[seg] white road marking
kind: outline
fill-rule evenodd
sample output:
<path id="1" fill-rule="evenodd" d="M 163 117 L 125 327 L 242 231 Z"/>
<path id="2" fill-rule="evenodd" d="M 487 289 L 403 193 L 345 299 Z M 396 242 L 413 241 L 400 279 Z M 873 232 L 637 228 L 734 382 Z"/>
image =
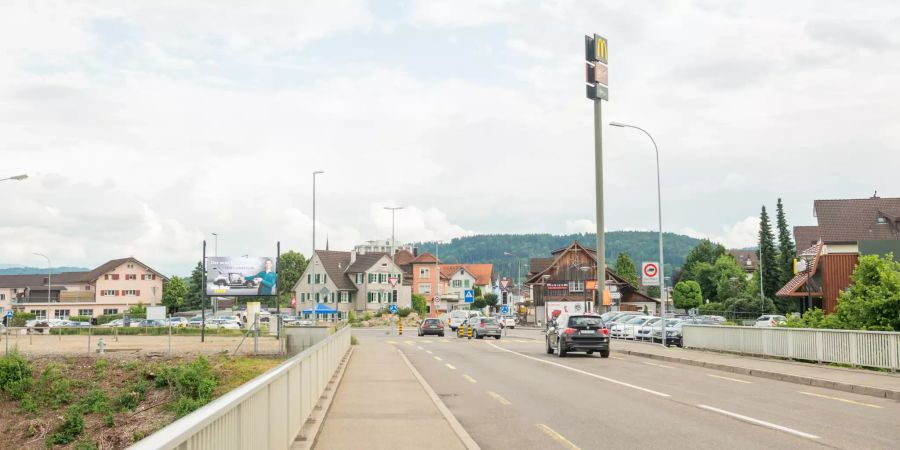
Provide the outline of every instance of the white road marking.
<path id="1" fill-rule="evenodd" d="M 462 377 L 468 381 L 472 383 L 477 383 L 477 381 L 475 379 L 468 375 L 467 374 L 463 374 Z"/>
<path id="2" fill-rule="evenodd" d="M 592 373 L 557 363 L 533 357 L 500 347 L 492 343 L 490 345 L 500 350 L 504 351 L 529 359 L 539 362 L 551 365 L 578 373 L 616 384 L 626 387 L 642 391 L 651 394 L 663 397 L 670 397 L 670 395 L 617 380 Z"/>
<path id="3" fill-rule="evenodd" d="M 417 349 L 420 350 L 424 350 L 424 348 L 420 346 L 417 346 Z"/>
<path id="4" fill-rule="evenodd" d="M 800 394 L 833 400 L 853 404 L 875 408 L 882 408 L 881 406 L 873 404 L 866 403 L 838 397 L 834 397 L 810 392 L 798 391 Z"/>
<path id="5" fill-rule="evenodd" d="M 809 439 L 819 439 L 819 436 L 807 433 L 783 426 L 764 421 L 739 414 L 720 409 L 711 406 L 700 404 L 696 404 L 699 408 L 714 412 L 734 418 L 738 420 L 757 425 L 780 431 L 797 436 Z"/>
<path id="6" fill-rule="evenodd" d="M 621 360 L 627 359 L 625 358 L 620 356 L 610 355 L 610 358 Z"/>
<path id="7" fill-rule="evenodd" d="M 494 392 L 491 391 L 487 391 L 487 394 L 496 400 L 503 405 L 509 405 L 512 403 L 507 400 L 498 394 Z"/>
<path id="8" fill-rule="evenodd" d="M 434 356 L 434 359 L 438 361 L 442 361 L 442 359 L 440 357 L 436 356 Z"/>
<path id="9" fill-rule="evenodd" d="M 571 450 L 581 450 L 580 448 L 560 434 L 548 426 L 544 424 L 537 424 L 537 427 L 546 434 L 561 444 L 565 447 Z"/>
<path id="10" fill-rule="evenodd" d="M 432 351 L 428 350 L 426 350 L 426 353 L 431 354 L 432 354 Z"/>
<path id="11" fill-rule="evenodd" d="M 444 364 L 450 369 L 452 370 L 456 370 L 456 367 L 448 363 Z"/>
<path id="12" fill-rule="evenodd" d="M 656 363 L 648 362 L 644 362 L 644 364 L 645 364 L 658 367 L 666 368 L 670 369 L 674 369 L 674 367 Z"/>
<path id="13" fill-rule="evenodd" d="M 706 374 L 710 377 L 737 382 L 747 384 L 753 384 L 753 382 L 734 378 L 727 377 L 711 374 Z"/>
<path id="14" fill-rule="evenodd" d="M 416 343 L 413 341 L 404 341 L 404 342 L 409 345 L 413 345 Z"/>
<path id="15" fill-rule="evenodd" d="M 390 340 L 385 341 L 389 344 L 397 344 L 398 342 L 391 340 Z"/>

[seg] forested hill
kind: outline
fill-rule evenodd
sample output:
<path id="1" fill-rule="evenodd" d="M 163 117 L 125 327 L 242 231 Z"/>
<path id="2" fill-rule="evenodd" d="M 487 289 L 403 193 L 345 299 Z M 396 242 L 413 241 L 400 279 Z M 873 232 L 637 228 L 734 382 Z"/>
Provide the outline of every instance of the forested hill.
<path id="1" fill-rule="evenodd" d="M 505 251 L 520 257 L 523 263 L 527 265 L 530 257 L 549 257 L 551 251 L 568 246 L 573 241 L 578 241 L 583 245 L 590 248 L 596 248 L 596 236 L 592 234 L 553 235 L 549 234 L 511 234 L 479 235 L 457 238 L 448 243 L 441 243 L 438 250 L 440 259 L 446 263 L 493 263 L 495 276 L 508 276 L 513 278 L 517 275 L 514 257 L 504 256 Z M 606 249 L 607 265 L 612 267 L 619 252 L 627 252 L 638 267 L 644 261 L 658 261 L 658 233 L 637 231 L 614 231 L 606 233 Z M 698 243 L 698 239 L 671 233 L 664 233 L 664 244 L 667 274 L 673 269 L 681 266 L 690 250 Z M 419 248 L 419 253 L 429 252 L 435 254 L 435 242 L 430 242 L 412 244 Z M 527 268 L 522 268 L 522 276 L 527 272 Z"/>
<path id="2" fill-rule="evenodd" d="M 21 275 L 40 274 L 45 275 L 49 272 L 47 268 L 29 267 L 15 267 L 8 266 L 0 268 L 0 275 Z M 61 266 L 63 267 L 53 267 L 49 269 L 52 274 L 58 274 L 64 272 L 85 272 L 90 271 L 90 269 L 78 267 Z"/>

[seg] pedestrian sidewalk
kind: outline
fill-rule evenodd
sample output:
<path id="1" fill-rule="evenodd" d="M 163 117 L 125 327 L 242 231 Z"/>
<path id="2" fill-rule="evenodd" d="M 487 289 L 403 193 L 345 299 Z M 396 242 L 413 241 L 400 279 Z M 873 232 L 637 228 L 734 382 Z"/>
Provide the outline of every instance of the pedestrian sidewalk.
<path id="1" fill-rule="evenodd" d="M 395 346 L 380 342 L 361 343 L 356 346 L 314 446 L 321 449 L 419 449 L 425 446 L 431 450 L 442 449 L 466 449 L 462 439 L 470 439 L 451 415 L 452 425 L 434 402 L 438 395 L 424 386 Z M 446 415 L 451 413 L 440 403 Z"/>
<path id="2" fill-rule="evenodd" d="M 698 366 L 747 375 L 768 378 L 783 381 L 891 399 L 900 400 L 900 375 L 859 369 L 840 368 L 830 366 L 757 357 L 671 347 L 667 348 L 657 344 L 622 341 L 614 340 L 611 350 L 627 354 Z"/>

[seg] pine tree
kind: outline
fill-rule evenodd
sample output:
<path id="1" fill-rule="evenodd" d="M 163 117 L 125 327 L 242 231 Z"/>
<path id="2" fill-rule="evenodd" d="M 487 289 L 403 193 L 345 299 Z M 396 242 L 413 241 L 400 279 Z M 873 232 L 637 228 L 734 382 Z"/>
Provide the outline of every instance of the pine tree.
<path id="1" fill-rule="evenodd" d="M 616 274 L 625 279 L 634 286 L 638 286 L 639 281 L 638 279 L 636 266 L 628 253 L 624 252 L 620 252 L 617 256 L 613 270 Z"/>
<path id="2" fill-rule="evenodd" d="M 778 257 L 777 261 L 780 272 L 779 284 L 782 286 L 788 282 L 793 276 L 793 260 L 796 254 L 796 250 L 785 216 L 782 200 L 779 198 L 777 204 L 777 212 L 776 216 L 779 242 L 778 249 Z"/>
<path id="3" fill-rule="evenodd" d="M 775 244 L 775 240 L 768 215 L 764 205 L 761 211 L 760 220 L 759 243 L 759 259 L 762 266 L 764 296 L 768 298 L 773 298 L 775 293 L 782 285 L 780 283 L 781 270 L 777 264 L 777 258 Z"/>

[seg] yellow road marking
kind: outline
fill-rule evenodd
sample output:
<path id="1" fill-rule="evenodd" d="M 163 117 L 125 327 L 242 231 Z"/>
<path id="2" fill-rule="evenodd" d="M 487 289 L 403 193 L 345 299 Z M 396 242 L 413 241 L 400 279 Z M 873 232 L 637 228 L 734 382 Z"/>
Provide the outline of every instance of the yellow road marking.
<path id="1" fill-rule="evenodd" d="M 580 448 L 560 434 L 548 426 L 544 424 L 537 424 L 537 427 L 546 434 L 561 444 L 566 448 L 573 450 L 581 450 Z"/>
<path id="2" fill-rule="evenodd" d="M 448 363 L 444 364 L 450 369 L 452 370 L 456 370 L 456 367 Z"/>
<path id="3" fill-rule="evenodd" d="M 734 378 L 727 377 L 716 375 L 710 374 L 706 374 L 709 376 L 714 378 L 726 380 L 747 384 L 753 384 L 753 382 Z"/>
<path id="4" fill-rule="evenodd" d="M 469 375 L 463 374 L 462 377 L 468 381 L 472 383 L 477 383 L 477 381 Z"/>
<path id="5" fill-rule="evenodd" d="M 654 363 L 648 362 L 644 362 L 644 364 L 660 367 L 671 369 L 674 369 L 674 367 L 661 364 Z"/>
<path id="6" fill-rule="evenodd" d="M 436 356 L 434 356 L 434 359 L 438 361 L 442 361 L 442 359 L 440 357 Z"/>
<path id="7" fill-rule="evenodd" d="M 800 393 L 806 395 L 811 396 L 833 400 L 853 404 L 875 408 L 882 408 L 881 406 L 847 399 L 808 392 L 798 391 Z"/>
<path id="8" fill-rule="evenodd" d="M 512 403 L 507 400 L 498 394 L 494 392 L 488 390 L 487 394 L 496 400 L 503 405 L 509 405 Z"/>

